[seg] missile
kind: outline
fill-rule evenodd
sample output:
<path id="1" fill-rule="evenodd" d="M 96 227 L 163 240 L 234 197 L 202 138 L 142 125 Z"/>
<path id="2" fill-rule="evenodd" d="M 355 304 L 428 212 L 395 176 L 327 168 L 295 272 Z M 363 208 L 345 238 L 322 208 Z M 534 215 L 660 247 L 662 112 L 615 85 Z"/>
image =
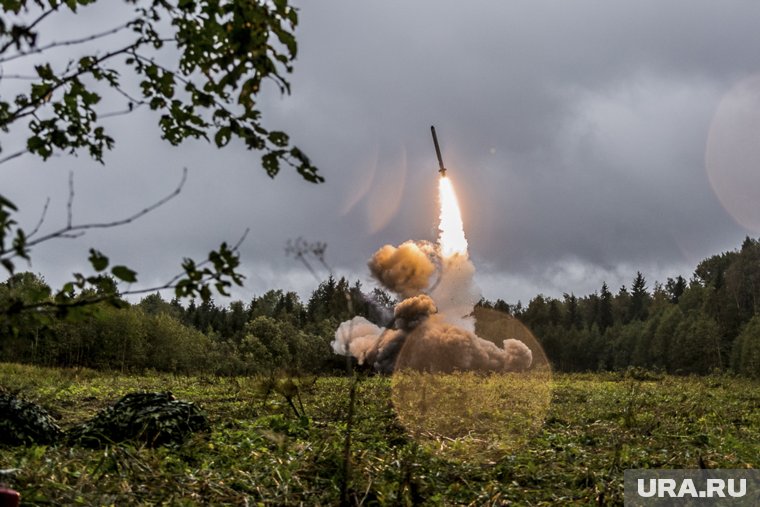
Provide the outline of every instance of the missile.
<path id="1" fill-rule="evenodd" d="M 446 176 L 446 169 L 443 163 L 442 157 L 437 137 L 435 127 L 431 125 L 431 130 L 435 148 L 437 157 L 439 164 L 439 172 L 443 178 Z"/>

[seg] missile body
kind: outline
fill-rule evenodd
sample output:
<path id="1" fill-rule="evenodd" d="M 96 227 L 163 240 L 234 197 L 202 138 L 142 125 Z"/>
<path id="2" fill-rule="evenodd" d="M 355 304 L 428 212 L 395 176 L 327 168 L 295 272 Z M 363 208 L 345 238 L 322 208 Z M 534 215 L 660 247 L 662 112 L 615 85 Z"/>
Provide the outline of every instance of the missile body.
<path id="1" fill-rule="evenodd" d="M 435 148 L 437 157 L 439 164 L 439 172 L 443 178 L 446 176 L 446 169 L 443 163 L 442 157 L 437 137 L 435 127 L 431 125 L 431 130 Z"/>

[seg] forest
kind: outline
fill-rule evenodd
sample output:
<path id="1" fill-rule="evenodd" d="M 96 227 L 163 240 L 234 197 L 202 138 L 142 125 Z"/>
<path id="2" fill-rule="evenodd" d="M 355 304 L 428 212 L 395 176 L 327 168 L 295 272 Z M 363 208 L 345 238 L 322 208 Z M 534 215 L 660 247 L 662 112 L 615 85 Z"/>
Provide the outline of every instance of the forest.
<path id="1" fill-rule="evenodd" d="M 223 307 L 211 300 L 182 304 L 176 299 L 167 302 L 157 293 L 148 295 L 135 304 L 109 298 L 71 314 L 41 319 L 31 311 L 13 312 L 27 301 L 39 301 L 39 295 L 52 292 L 41 276 L 28 272 L 15 274 L 0 285 L 0 352 L 6 361 L 48 366 L 81 367 L 128 372 L 160 371 L 177 373 L 227 375 L 333 373 L 345 371 L 345 358 L 335 355 L 330 346 L 337 324 L 358 314 L 381 326 L 389 323 L 395 301 L 382 289 L 365 290 L 360 283 L 328 277 L 303 302 L 296 293 L 273 289 L 246 302 L 236 300 Z M 638 271 L 628 287 L 622 286 L 614 294 L 604 282 L 598 292 L 582 296 L 566 292 L 561 299 L 537 295 L 526 304 L 482 299 L 478 306 L 504 312 L 526 324 L 542 345 L 555 371 L 570 372 L 618 371 L 636 367 L 675 374 L 707 374 L 715 372 L 731 372 L 752 377 L 760 375 L 760 240 L 747 237 L 738 249 L 712 256 L 699 263 L 688 281 L 682 276 L 651 284 Z M 92 302 L 94 289 L 85 289 L 78 296 Z"/>

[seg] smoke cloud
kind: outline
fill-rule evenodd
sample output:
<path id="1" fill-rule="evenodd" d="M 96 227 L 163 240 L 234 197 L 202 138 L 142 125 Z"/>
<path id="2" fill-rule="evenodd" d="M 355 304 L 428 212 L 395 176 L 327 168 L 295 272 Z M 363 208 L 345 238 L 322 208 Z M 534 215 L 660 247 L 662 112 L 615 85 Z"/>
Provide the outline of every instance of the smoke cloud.
<path id="1" fill-rule="evenodd" d="M 425 319 L 438 311 L 432 298 L 426 295 L 419 295 L 404 300 L 397 304 L 394 309 L 395 327 L 401 330 L 410 331 L 417 327 Z"/>
<path id="2" fill-rule="evenodd" d="M 416 370 L 434 373 L 451 373 L 455 371 L 475 371 L 490 372 L 523 371 L 530 367 L 532 360 L 532 352 L 523 342 L 513 339 L 504 340 L 502 349 L 492 342 L 483 339 L 464 329 L 438 320 L 434 318 L 418 327 L 408 336 L 403 353 L 399 356 L 396 367 L 400 369 L 410 368 Z"/>
<path id="3" fill-rule="evenodd" d="M 377 326 L 361 316 L 357 316 L 350 320 L 340 324 L 335 334 L 335 339 L 331 344 L 333 349 L 336 354 L 345 355 L 350 355 L 356 358 L 360 364 L 364 364 L 366 356 L 369 350 L 375 346 L 384 329 Z"/>
<path id="4" fill-rule="evenodd" d="M 387 289 L 403 298 L 394 308 L 393 328 L 383 328 L 373 324 L 363 317 L 356 317 L 341 324 L 336 332 L 332 346 L 335 353 L 353 356 L 361 364 L 368 364 L 381 373 L 392 373 L 396 368 L 441 373 L 460 371 L 477 371 L 492 372 L 523 371 L 530 367 L 533 359 L 531 350 L 521 341 L 505 336 L 501 347 L 476 335 L 473 309 L 480 297 L 480 292 L 473 281 L 474 266 L 466 254 L 457 254 L 443 259 L 435 246 L 424 242 L 407 241 L 397 248 L 386 244 L 374 254 L 368 263 L 372 275 Z"/>
<path id="5" fill-rule="evenodd" d="M 465 329 L 471 332 L 475 332 L 475 322 L 471 315 L 474 307 L 481 298 L 481 292 L 474 282 L 475 267 L 466 254 L 457 254 L 444 260 L 442 264 L 441 274 L 436 284 L 431 291 L 431 297 L 435 300 L 444 321 L 448 323 Z"/>
<path id="6" fill-rule="evenodd" d="M 431 256 L 435 254 L 435 249 L 429 244 L 422 242 L 407 241 L 397 248 L 390 245 L 385 245 L 374 254 L 368 263 L 371 274 L 384 286 L 391 291 L 405 298 L 417 295 L 429 286 L 430 277 L 435 272 L 435 266 L 431 260 Z"/>

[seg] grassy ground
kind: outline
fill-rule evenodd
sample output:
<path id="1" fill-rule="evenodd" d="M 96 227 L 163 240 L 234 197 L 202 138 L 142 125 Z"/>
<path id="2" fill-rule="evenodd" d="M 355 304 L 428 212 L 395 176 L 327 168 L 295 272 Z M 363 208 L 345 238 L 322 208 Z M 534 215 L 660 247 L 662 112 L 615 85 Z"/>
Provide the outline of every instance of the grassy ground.
<path id="1" fill-rule="evenodd" d="M 535 426 L 526 443 L 500 455 L 473 455 L 466 459 L 453 459 L 425 441 L 412 439 L 394 414 L 391 379 L 375 377 L 358 382 L 352 437 L 349 499 L 352 504 L 377 505 L 487 505 L 622 504 L 623 469 L 634 468 L 752 468 L 760 467 L 760 383 L 730 377 L 682 378 L 670 377 L 644 382 L 620 375 L 553 375 L 543 424 Z M 141 390 L 171 390 L 178 398 L 198 402 L 208 413 L 213 430 L 177 448 L 152 449 L 118 446 L 100 450 L 62 447 L 0 448 L 0 469 L 19 469 L 0 475 L 0 480 L 21 492 L 28 505 L 126 505 L 131 504 L 210 505 L 334 505 L 340 502 L 349 378 L 300 379 L 293 407 L 280 392 L 266 392 L 264 379 L 224 379 L 159 375 L 131 376 L 82 370 L 46 369 L 0 363 L 0 385 L 48 407 L 64 428 L 84 420 L 128 391 Z"/>

